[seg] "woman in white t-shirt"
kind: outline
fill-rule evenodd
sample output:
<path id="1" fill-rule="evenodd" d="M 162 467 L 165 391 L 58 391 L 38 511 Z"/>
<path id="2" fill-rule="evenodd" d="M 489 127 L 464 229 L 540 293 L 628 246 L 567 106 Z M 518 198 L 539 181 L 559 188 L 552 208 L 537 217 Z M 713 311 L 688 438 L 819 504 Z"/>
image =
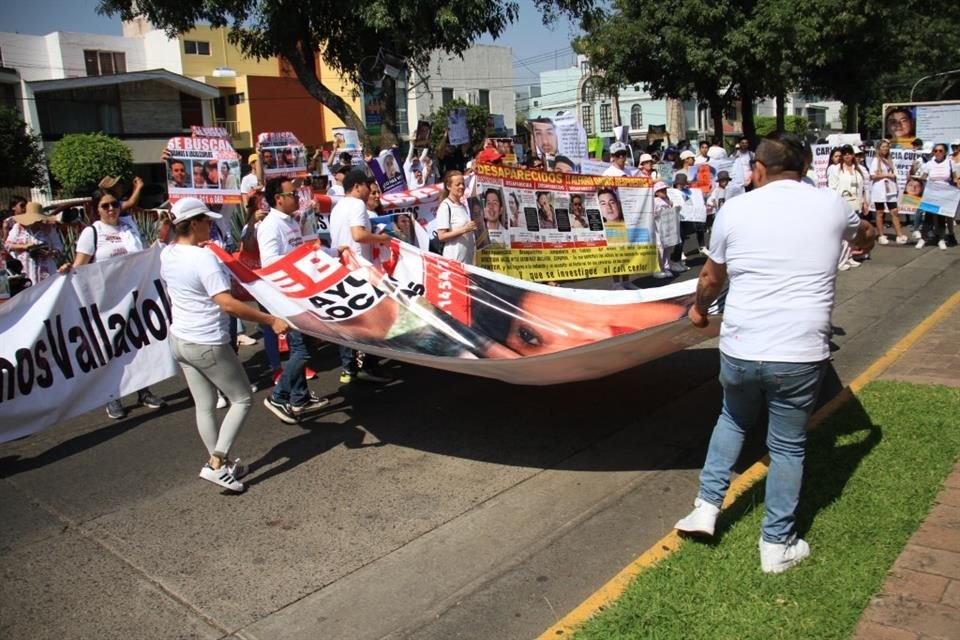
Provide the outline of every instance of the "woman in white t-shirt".
<path id="1" fill-rule="evenodd" d="M 250 410 L 252 399 L 249 380 L 238 357 L 232 347 L 229 328 L 230 314 L 241 319 L 268 325 L 278 334 L 286 332 L 289 327 L 285 321 L 250 307 L 233 297 L 230 292 L 230 278 L 224 266 L 210 250 L 200 246 L 210 240 L 211 227 L 220 215 L 211 211 L 197 198 L 182 198 L 172 206 L 171 215 L 175 239 L 161 254 L 161 275 L 171 302 L 173 320 L 170 328 L 169 343 L 174 357 L 180 365 L 195 403 L 197 428 L 210 456 L 200 473 L 200 477 L 229 490 L 240 492 L 245 488 L 239 480 L 246 474 L 246 467 L 229 455 L 234 441 Z M 216 409 L 218 388 L 228 398 L 230 407 L 218 429 Z"/>
<path id="2" fill-rule="evenodd" d="M 876 226 L 879 244 L 886 245 L 889 241 L 885 234 L 884 212 L 889 210 L 891 223 L 894 228 L 897 244 L 906 244 L 908 240 L 901 228 L 897 204 L 899 195 L 896 172 L 890 154 L 891 143 L 885 139 L 880 141 L 877 147 L 876 154 L 870 165 L 870 176 L 872 180 L 871 200 L 874 204 L 876 212 Z"/>
<path id="3" fill-rule="evenodd" d="M 120 201 L 109 192 L 98 190 L 93 192 L 92 203 L 99 218 L 91 225 L 83 229 L 77 241 L 73 265 L 65 265 L 59 270 L 63 272 L 93 262 L 101 262 L 144 250 L 142 237 L 134 222 L 128 217 L 121 217 Z M 152 393 L 148 387 L 137 392 L 140 404 L 146 407 L 156 409 L 165 407 L 167 402 Z M 121 400 L 117 398 L 108 402 L 106 406 L 106 414 L 113 419 L 121 419 L 126 416 L 126 410 L 123 406 Z"/>
<path id="4" fill-rule="evenodd" d="M 924 165 L 920 178 L 927 185 L 933 182 L 938 182 L 951 185 L 955 184 L 954 172 L 955 168 L 947 153 L 947 144 L 938 142 L 933 149 L 933 157 Z M 946 235 L 954 232 L 954 225 L 953 216 L 933 215 L 927 215 L 927 224 L 934 222 L 932 231 L 938 239 L 938 247 L 942 250 L 947 250 Z M 922 235 L 915 248 L 922 248 L 926 242 Z"/>
<path id="5" fill-rule="evenodd" d="M 459 171 L 453 170 L 447 172 L 444 177 L 444 188 L 441 195 L 441 203 L 438 208 L 436 216 L 437 237 L 444 244 L 442 255 L 446 258 L 473 265 L 475 254 L 475 232 L 478 226 L 471 218 L 462 201 L 465 190 L 464 175 Z"/>

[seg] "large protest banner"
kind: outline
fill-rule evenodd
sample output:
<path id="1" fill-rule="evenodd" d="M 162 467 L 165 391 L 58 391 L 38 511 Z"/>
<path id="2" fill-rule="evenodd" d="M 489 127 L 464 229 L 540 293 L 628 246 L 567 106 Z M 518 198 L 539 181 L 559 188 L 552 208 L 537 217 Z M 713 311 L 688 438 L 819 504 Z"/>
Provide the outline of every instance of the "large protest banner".
<path id="1" fill-rule="evenodd" d="M 159 276 L 159 248 L 155 248 L 118 259 L 88 264 L 67 274 L 52 277 L 0 304 L 0 412 L 0 442 L 21 437 L 85 412 L 171 376 L 178 372 L 166 342 L 171 320 L 171 306 Z"/>
<path id="2" fill-rule="evenodd" d="M 894 146 L 909 147 L 916 138 L 922 139 L 925 143 L 950 141 L 960 138 L 960 101 L 943 101 L 935 102 L 883 104 L 885 138 L 890 139 Z"/>
<path id="3" fill-rule="evenodd" d="M 477 199 L 470 201 L 473 217 L 482 221 L 479 237 L 489 238 L 489 244 L 478 251 L 477 262 L 479 266 L 526 280 L 553 281 L 653 272 L 658 269 L 657 254 L 652 242 L 653 210 L 652 181 L 646 178 L 606 177 L 559 173 L 480 164 L 476 167 L 477 183 Z"/>
<path id="4" fill-rule="evenodd" d="M 241 204 L 239 180 L 241 174 L 239 157 L 230 143 L 229 139 L 205 137 L 174 137 L 169 140 L 166 147 L 167 155 L 166 163 L 169 199 L 174 202 L 183 197 L 197 197 L 207 204 Z"/>
<path id="5" fill-rule="evenodd" d="M 277 176 L 294 177 L 304 177 L 308 175 L 306 150 L 304 146 L 292 132 L 263 132 L 258 134 L 257 140 L 258 150 L 260 155 L 264 181 Z"/>
<path id="6" fill-rule="evenodd" d="M 590 379 L 620 371 L 700 342 L 716 334 L 716 321 L 712 332 L 694 329 L 685 318 L 695 294 L 695 280 L 642 291 L 601 291 L 558 288 L 521 281 L 424 252 L 408 244 L 394 241 L 382 271 L 345 252 L 345 264 L 311 244 L 304 244 L 271 266 L 253 272 L 217 246 L 209 246 L 261 304 L 305 333 L 371 354 L 435 368 L 519 384 L 544 385 Z"/>

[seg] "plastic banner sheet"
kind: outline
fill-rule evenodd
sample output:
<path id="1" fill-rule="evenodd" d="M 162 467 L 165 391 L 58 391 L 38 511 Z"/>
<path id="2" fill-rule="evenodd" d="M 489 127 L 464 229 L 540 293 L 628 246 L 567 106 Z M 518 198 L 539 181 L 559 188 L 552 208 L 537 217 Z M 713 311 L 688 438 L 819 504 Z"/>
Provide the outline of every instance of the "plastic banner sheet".
<path id="1" fill-rule="evenodd" d="M 241 173 L 239 156 L 233 148 L 228 139 L 204 137 L 175 137 L 168 140 L 166 167 L 169 199 L 173 202 L 183 197 L 197 197 L 207 204 L 241 204 L 241 197 L 239 185 Z"/>
<path id="2" fill-rule="evenodd" d="M 78 267 L 69 274 L 54 276 L 0 304 L 0 402 L 3 418 L 0 422 L 0 443 L 19 438 L 106 404 L 110 401 L 175 375 L 178 369 L 170 353 L 167 339 L 171 318 L 171 305 L 159 276 L 160 249 L 156 248 L 119 258 Z"/>
<path id="3" fill-rule="evenodd" d="M 693 328 L 685 317 L 695 297 L 696 281 L 687 281 L 649 290 L 629 291 L 576 290 L 533 284 L 449 260 L 395 240 L 381 270 L 345 252 L 345 264 L 311 243 L 303 245 L 266 268 L 251 271 L 218 247 L 211 247 L 252 295 L 275 315 L 282 316 L 304 333 L 368 353 L 434 368 L 520 384 L 547 385 L 596 378 L 615 373 L 703 341 L 716 333 Z"/>

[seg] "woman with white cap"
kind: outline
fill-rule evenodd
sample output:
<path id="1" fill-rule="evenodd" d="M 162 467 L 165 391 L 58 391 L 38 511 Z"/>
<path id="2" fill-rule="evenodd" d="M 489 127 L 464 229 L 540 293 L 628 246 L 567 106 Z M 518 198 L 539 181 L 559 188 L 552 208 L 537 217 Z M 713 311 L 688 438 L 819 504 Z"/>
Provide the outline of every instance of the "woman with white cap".
<path id="1" fill-rule="evenodd" d="M 209 241 L 211 225 L 220 215 L 211 211 L 197 198 L 182 198 L 172 206 L 171 215 L 175 239 L 161 254 L 161 272 L 172 306 L 172 321 L 169 340 L 173 355 L 180 365 L 195 403 L 197 427 L 210 458 L 200 471 L 200 477 L 231 491 L 242 492 L 245 486 L 239 481 L 246 472 L 245 466 L 229 456 L 234 441 L 250 410 L 252 399 L 249 380 L 231 344 L 228 314 L 241 319 L 268 325 L 278 334 L 286 332 L 289 326 L 284 320 L 249 307 L 230 294 L 230 278 L 224 266 L 211 251 L 200 246 Z M 216 409 L 218 388 L 224 393 L 231 405 L 218 428 Z"/>

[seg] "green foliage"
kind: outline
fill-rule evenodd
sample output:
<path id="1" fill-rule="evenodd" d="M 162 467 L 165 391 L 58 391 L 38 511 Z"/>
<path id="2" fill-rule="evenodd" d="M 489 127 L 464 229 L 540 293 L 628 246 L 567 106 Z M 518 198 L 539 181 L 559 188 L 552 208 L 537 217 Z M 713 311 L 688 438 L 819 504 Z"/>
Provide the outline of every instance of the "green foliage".
<path id="1" fill-rule="evenodd" d="M 789 115 L 785 117 L 785 128 L 786 132 L 795 134 L 804 139 L 809 129 L 809 122 L 804 116 L 791 116 Z M 758 116 L 755 118 L 756 130 L 756 136 L 763 137 L 776 131 L 776 117 L 769 117 Z"/>
<path id="2" fill-rule="evenodd" d="M 29 129 L 16 110 L 0 106 L 0 148 L 3 152 L 0 156 L 0 188 L 19 187 L 34 187 L 46 182 L 46 164 L 41 139 Z"/>
<path id="3" fill-rule="evenodd" d="M 109 175 L 128 180 L 133 176 L 133 161 L 131 149 L 122 142 L 101 133 L 92 134 L 73 134 L 65 136 L 55 146 L 51 155 L 50 168 L 54 177 L 67 195 L 87 195 L 103 177 Z"/>
<path id="4" fill-rule="evenodd" d="M 460 107 L 465 107 L 467 111 L 467 122 L 470 135 L 470 146 L 475 149 L 481 148 L 483 140 L 487 135 L 486 130 L 487 119 L 489 112 L 487 108 L 477 105 L 469 105 L 460 99 L 455 99 L 446 105 L 439 108 L 432 113 L 422 118 L 432 123 L 431 138 L 432 147 L 437 148 L 443 139 L 447 128 L 447 118 L 450 111 Z"/>

